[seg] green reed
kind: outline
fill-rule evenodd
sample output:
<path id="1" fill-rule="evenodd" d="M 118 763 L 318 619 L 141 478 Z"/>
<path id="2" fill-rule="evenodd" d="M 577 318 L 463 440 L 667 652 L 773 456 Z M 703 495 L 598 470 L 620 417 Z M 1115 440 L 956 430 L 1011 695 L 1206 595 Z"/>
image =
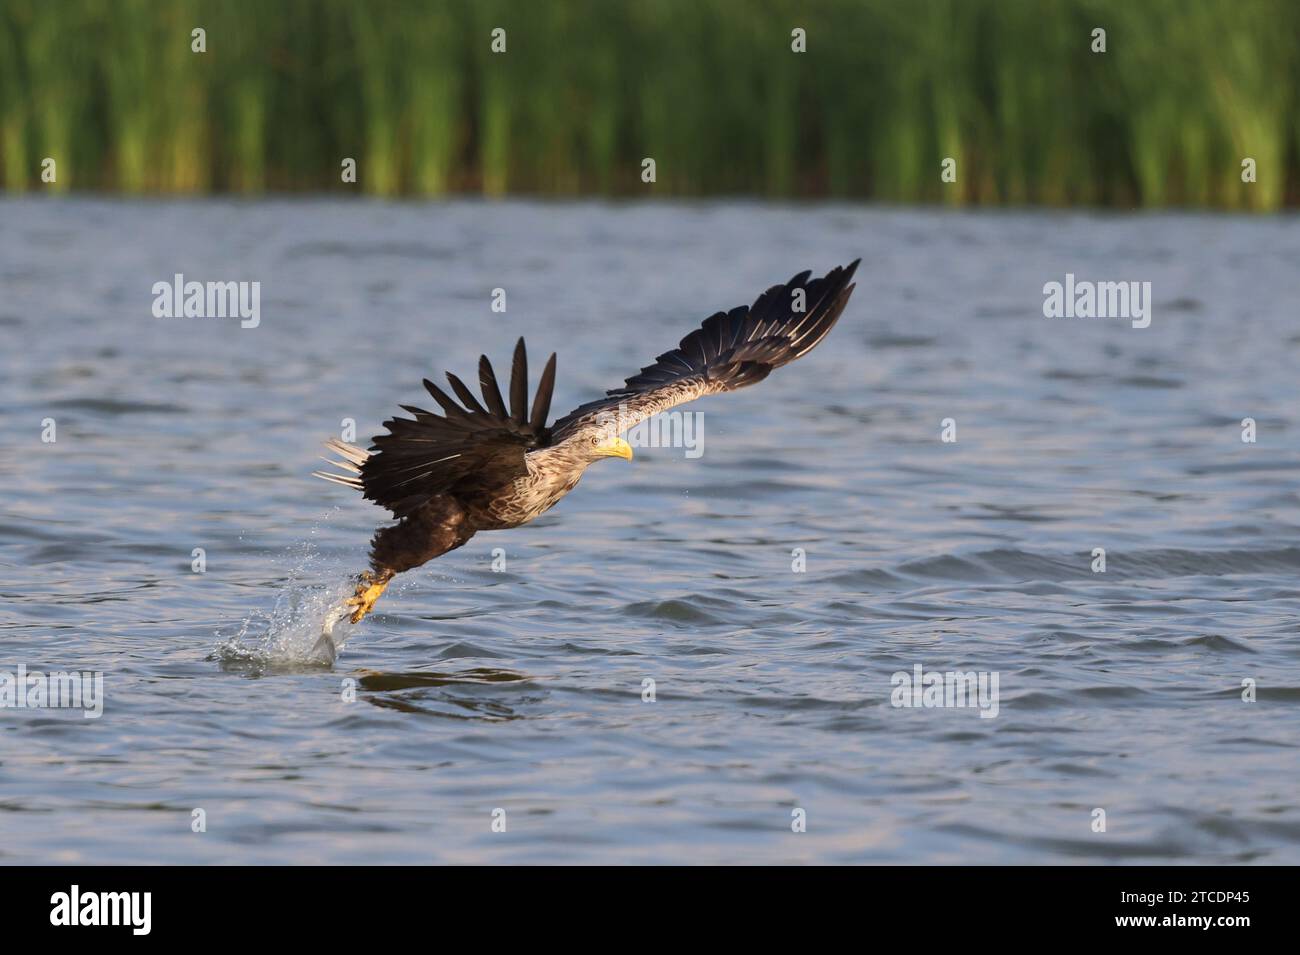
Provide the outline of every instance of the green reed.
<path id="1" fill-rule="evenodd" d="M 437 0 L 279 0 L 0 0 L 0 180 L 6 190 L 73 189 L 176 193 L 333 190 L 386 196 L 447 194 L 840 196 L 960 205 L 1022 204 L 1184 205 L 1271 211 L 1300 201 L 1300 5 L 1291 0 Z M 1090 52 L 1092 28 L 1107 29 L 1107 53 Z M 207 30 L 207 53 L 191 53 L 191 29 Z M 57 183 L 40 182 L 41 160 L 58 161 Z M 1258 182 L 1241 183 L 1243 158 L 1257 161 Z M 357 160 L 357 184 L 340 181 L 345 157 Z M 506 29 L 506 54 L 488 48 L 495 27 Z M 807 53 L 790 51 L 795 26 L 807 33 Z M 957 161 L 957 182 L 939 179 L 944 158 Z M 641 182 L 644 158 L 656 160 L 656 182 Z"/>

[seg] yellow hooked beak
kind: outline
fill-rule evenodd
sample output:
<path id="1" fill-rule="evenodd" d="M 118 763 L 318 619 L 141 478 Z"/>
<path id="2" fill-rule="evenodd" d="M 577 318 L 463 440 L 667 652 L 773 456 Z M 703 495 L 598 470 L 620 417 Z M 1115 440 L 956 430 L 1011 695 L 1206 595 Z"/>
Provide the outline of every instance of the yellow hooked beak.
<path id="1" fill-rule="evenodd" d="M 629 460 L 633 460 L 633 451 L 631 447 L 625 440 L 615 437 L 603 443 L 598 449 L 603 456 L 614 456 Z"/>

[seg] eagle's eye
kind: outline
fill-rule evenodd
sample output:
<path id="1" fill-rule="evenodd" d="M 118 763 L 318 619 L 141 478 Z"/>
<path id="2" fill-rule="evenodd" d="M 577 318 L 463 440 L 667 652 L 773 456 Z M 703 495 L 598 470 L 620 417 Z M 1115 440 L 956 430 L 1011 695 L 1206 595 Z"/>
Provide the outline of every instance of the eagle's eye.
<path id="1" fill-rule="evenodd" d="M 590 439 L 590 443 L 592 447 L 597 447 L 600 443 L 600 436 L 594 436 Z"/>

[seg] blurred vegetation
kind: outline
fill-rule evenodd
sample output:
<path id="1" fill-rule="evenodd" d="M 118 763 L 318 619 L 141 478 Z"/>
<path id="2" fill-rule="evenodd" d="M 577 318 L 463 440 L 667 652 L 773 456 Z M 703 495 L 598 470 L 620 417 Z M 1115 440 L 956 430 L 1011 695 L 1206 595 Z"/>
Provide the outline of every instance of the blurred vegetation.
<path id="1" fill-rule="evenodd" d="M 1187 205 L 1268 210 L 1300 202 L 1300 1 L 1285 0 L 377 0 L 0 0 L 0 179 L 7 190 L 68 189 L 163 193 L 358 190 L 377 195 L 475 193 L 848 196 L 900 202 Z M 342 158 L 357 159 L 358 183 L 341 183 Z M 943 157 L 957 159 L 957 183 L 939 181 Z M 656 159 L 657 183 L 641 183 L 641 158 Z M 1258 182 L 1241 183 L 1242 158 L 1257 160 Z M 41 160 L 56 158 L 57 183 L 41 183 Z M 206 29 L 207 53 L 190 52 L 193 28 Z M 1090 52 L 1093 28 L 1106 29 L 1107 53 Z M 791 52 L 791 30 L 806 30 L 807 53 Z M 507 53 L 492 53 L 490 33 L 505 28 Z"/>

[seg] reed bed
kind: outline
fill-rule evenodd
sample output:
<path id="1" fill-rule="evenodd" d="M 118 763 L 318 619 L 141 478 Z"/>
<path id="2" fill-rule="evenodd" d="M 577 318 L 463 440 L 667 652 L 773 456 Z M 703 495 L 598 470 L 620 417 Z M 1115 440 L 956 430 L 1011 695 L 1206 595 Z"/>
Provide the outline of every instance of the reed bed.
<path id="1" fill-rule="evenodd" d="M 0 4 L 0 180 L 6 190 L 66 189 L 153 193 L 360 191 L 379 196 L 480 194 L 855 197 L 905 203 L 1184 206 L 1271 210 L 1300 203 L 1300 4 L 1287 0 L 533 0 L 278 0 L 3 0 Z M 791 30 L 806 30 L 807 53 L 791 52 Z M 1107 30 L 1107 52 L 1090 51 L 1095 27 Z M 57 182 L 40 181 L 45 157 L 57 160 Z M 207 52 L 191 52 L 191 30 L 205 29 Z M 1241 162 L 1256 160 L 1257 183 L 1241 182 Z M 956 159 L 956 183 L 939 178 L 943 159 Z M 342 182 L 343 159 L 357 161 L 357 183 Z M 491 32 L 506 30 L 506 53 L 491 52 Z M 656 160 L 656 182 L 641 181 L 645 157 Z"/>

